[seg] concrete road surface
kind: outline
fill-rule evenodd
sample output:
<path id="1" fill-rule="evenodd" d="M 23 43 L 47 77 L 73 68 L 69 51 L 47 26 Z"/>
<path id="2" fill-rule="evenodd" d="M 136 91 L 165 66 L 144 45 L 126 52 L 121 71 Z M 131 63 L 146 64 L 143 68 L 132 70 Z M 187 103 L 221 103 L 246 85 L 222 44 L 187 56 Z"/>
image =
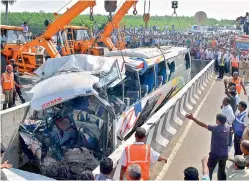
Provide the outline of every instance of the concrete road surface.
<path id="1" fill-rule="evenodd" d="M 152 172 L 152 179 L 173 180 L 179 180 L 184 178 L 183 172 L 185 168 L 192 166 L 197 168 L 200 174 L 202 173 L 201 168 L 201 160 L 204 156 L 208 156 L 210 150 L 211 136 L 211 132 L 197 125 L 193 122 L 187 119 L 184 124 L 170 143 L 167 148 L 163 155 L 169 158 L 168 164 L 164 165 L 161 163 L 157 163 Z M 197 113 L 197 119 L 204 122 L 212 125 L 216 124 L 215 121 L 216 114 L 220 113 L 221 109 L 222 101 L 225 96 L 224 91 L 224 86 L 223 81 L 215 80 L 215 82 L 211 83 L 209 87 L 212 88 L 206 95 L 195 112 L 195 117 Z M 240 95 L 241 100 L 248 102 L 246 96 L 244 94 Z M 217 167 L 215 173 L 214 171 L 213 179 L 217 179 Z M 230 148 L 229 155 L 233 156 L 234 152 L 232 148 Z M 231 164 L 228 160 L 227 167 L 231 166 Z M 247 86 L 248 91 L 249 93 L 249 86 Z"/>

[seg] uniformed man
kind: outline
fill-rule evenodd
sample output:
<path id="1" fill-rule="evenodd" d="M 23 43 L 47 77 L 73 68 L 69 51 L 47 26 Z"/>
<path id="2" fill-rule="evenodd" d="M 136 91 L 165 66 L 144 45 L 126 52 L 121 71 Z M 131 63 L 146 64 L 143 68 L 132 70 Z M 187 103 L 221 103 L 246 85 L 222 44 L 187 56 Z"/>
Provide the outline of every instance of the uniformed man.
<path id="1" fill-rule="evenodd" d="M 249 58 L 245 58 L 245 77 L 244 82 L 247 83 L 249 82 Z"/>
<path id="2" fill-rule="evenodd" d="M 239 66 L 239 75 L 242 79 L 245 73 L 245 63 L 244 56 L 242 56 L 240 57 Z"/>
<path id="3" fill-rule="evenodd" d="M 8 105 L 8 108 L 12 107 L 13 103 L 12 104 L 13 99 L 14 83 L 14 78 L 13 69 L 11 65 L 7 65 L 6 68 L 6 70 L 3 74 L 2 72 L 2 77 L 1 81 L 3 93 L 5 96 L 5 98 L 3 106 L 3 110 L 5 110 L 7 107 Z"/>
<path id="4" fill-rule="evenodd" d="M 136 142 L 135 142 L 131 145 L 127 146 L 123 152 L 120 160 L 121 168 L 120 176 L 120 180 L 123 180 L 124 174 L 129 174 L 128 171 L 129 166 L 135 163 L 139 165 L 142 171 L 142 179 L 145 180 L 149 180 L 150 178 L 150 164 L 152 164 L 156 162 L 157 161 L 165 161 L 166 164 L 168 160 L 164 157 L 160 156 L 160 154 L 156 152 L 148 145 L 144 144 L 146 137 L 146 130 L 143 128 L 139 127 L 136 131 L 135 136 Z M 129 178 L 130 177 L 126 178 L 129 179 Z"/>
<path id="5" fill-rule="evenodd" d="M 218 59 L 219 70 L 219 74 L 218 78 L 221 79 L 223 79 L 224 74 L 225 70 L 225 59 L 224 52 L 221 53 L 221 57 L 222 58 Z"/>

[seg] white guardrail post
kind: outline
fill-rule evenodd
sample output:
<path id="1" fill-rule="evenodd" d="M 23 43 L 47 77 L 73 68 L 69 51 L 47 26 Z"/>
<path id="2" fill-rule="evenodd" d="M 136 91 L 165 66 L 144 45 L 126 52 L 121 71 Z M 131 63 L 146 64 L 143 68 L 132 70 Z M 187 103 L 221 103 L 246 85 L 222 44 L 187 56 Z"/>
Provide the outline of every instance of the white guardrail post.
<path id="1" fill-rule="evenodd" d="M 185 119 L 186 113 L 194 110 L 198 104 L 203 94 L 208 88 L 208 84 L 213 80 L 214 76 L 214 60 L 213 60 L 206 66 L 189 82 L 171 99 L 146 122 L 142 127 L 146 129 L 147 135 L 146 144 L 148 144 L 156 151 L 160 153 L 165 149 L 171 139 L 175 135 Z M 126 146 L 132 144 L 135 140 L 134 133 L 130 138 L 117 148 L 109 157 L 113 160 L 115 169 L 113 179 L 119 179 L 120 170 L 120 166 L 117 161 L 120 159 L 122 152 Z M 99 173 L 99 166 L 93 171 L 94 175 Z"/>

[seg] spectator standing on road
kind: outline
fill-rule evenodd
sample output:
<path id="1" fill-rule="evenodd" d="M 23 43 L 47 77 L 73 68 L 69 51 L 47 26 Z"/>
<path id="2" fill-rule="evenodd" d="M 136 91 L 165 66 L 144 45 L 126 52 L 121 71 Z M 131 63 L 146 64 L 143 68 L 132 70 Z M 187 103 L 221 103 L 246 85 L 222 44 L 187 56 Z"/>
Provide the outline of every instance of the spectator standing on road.
<path id="1" fill-rule="evenodd" d="M 15 85 L 14 80 L 13 67 L 11 65 L 7 65 L 6 68 L 6 70 L 3 74 L 2 72 L 2 77 L 1 81 L 3 93 L 5 95 L 5 99 L 3 105 L 3 109 L 4 111 L 7 107 L 7 105 L 9 109 L 10 108 L 13 106 L 13 99 L 14 83 Z"/>
<path id="2" fill-rule="evenodd" d="M 218 55 L 218 60 L 219 70 L 219 74 L 218 78 L 221 79 L 223 79 L 224 74 L 225 70 L 225 58 L 223 53 L 221 54 L 221 58 L 219 58 L 219 52 Z"/>
<path id="3" fill-rule="evenodd" d="M 19 97 L 20 98 L 22 103 L 25 103 L 25 100 L 22 95 L 21 88 L 23 88 L 20 82 L 20 76 L 19 72 L 17 68 L 18 68 L 17 64 L 14 64 L 13 66 L 14 72 L 13 70 L 14 75 L 15 89 L 13 93 L 13 105 L 15 105 L 16 95 L 17 93 Z"/>
<path id="4" fill-rule="evenodd" d="M 242 140 L 242 136 L 244 131 L 248 124 L 249 123 L 247 114 L 246 110 L 247 108 L 247 104 L 243 101 L 242 100 L 239 104 L 238 109 L 240 112 L 236 117 L 233 127 L 234 131 L 234 146 L 235 154 L 233 155 L 242 155 L 242 151 L 240 149 L 240 143 Z"/>
<path id="5" fill-rule="evenodd" d="M 242 79 L 245 73 L 245 65 L 244 56 L 242 56 L 240 57 L 239 66 L 239 75 Z"/>
<path id="6" fill-rule="evenodd" d="M 249 58 L 245 58 L 245 77 L 244 82 L 247 83 L 249 82 Z"/>
<path id="7" fill-rule="evenodd" d="M 241 155 L 237 155 L 233 158 L 235 159 L 228 159 L 234 163 L 234 165 L 230 166 L 230 168 L 228 170 L 228 180 L 249 180 L 249 169 L 246 169 L 246 159 Z"/>
<path id="8" fill-rule="evenodd" d="M 245 96 L 246 94 L 247 96 L 247 94 L 244 84 L 242 80 L 243 79 L 238 76 L 238 72 L 234 72 L 233 75 L 232 79 L 230 79 L 230 82 L 234 82 L 236 85 L 236 90 L 239 96 L 241 92 L 241 88 L 243 88 Z"/>
<path id="9" fill-rule="evenodd" d="M 227 85 L 227 80 L 224 80 L 225 90 L 225 94 L 229 97 L 231 102 L 230 103 L 234 113 L 235 114 L 237 110 L 238 104 L 239 106 L 240 99 L 236 91 L 236 84 L 232 82 L 229 82 Z"/>
<path id="10" fill-rule="evenodd" d="M 150 178 L 150 164 L 152 164 L 156 162 L 157 161 L 162 161 L 167 162 L 167 158 L 160 156 L 160 154 L 156 152 L 148 145 L 144 144 L 144 143 L 146 136 L 146 130 L 143 128 L 139 127 L 136 131 L 135 136 L 136 142 L 135 142 L 131 145 L 127 146 L 123 152 L 121 157 L 120 159 L 121 169 L 120 176 L 120 180 L 123 180 L 123 177 L 126 172 L 127 175 L 128 171 L 127 168 L 134 163 L 139 165 L 141 167 L 142 173 L 142 179 L 145 180 L 149 180 Z"/>
<path id="11" fill-rule="evenodd" d="M 112 174 L 113 166 L 113 162 L 110 158 L 106 157 L 107 158 L 103 158 L 100 162 L 100 174 L 97 174 L 95 178 L 95 180 L 106 180 L 110 181 L 114 180 L 110 177 L 111 172 Z"/>
<path id="12" fill-rule="evenodd" d="M 231 101 L 229 97 L 225 97 L 223 100 L 222 104 L 223 103 L 224 104 L 220 107 L 222 108 L 221 113 L 226 116 L 227 120 L 227 123 L 230 128 L 230 133 L 232 132 L 232 125 L 235 119 L 234 111 L 233 110 L 230 104 L 231 104 Z M 229 135 L 228 145 L 231 146 L 232 142 L 232 134 L 230 134 Z"/>
<path id="13" fill-rule="evenodd" d="M 200 126 L 205 128 L 212 132 L 211 145 L 211 150 L 209 154 L 208 162 L 209 174 L 210 179 L 212 180 L 213 171 L 218 163 L 218 170 L 217 177 L 218 175 L 218 180 L 226 180 L 226 171 L 225 173 L 226 162 L 228 158 L 228 147 L 229 129 L 228 125 L 226 123 L 227 119 L 225 115 L 219 114 L 216 117 L 216 124 L 218 125 L 211 126 L 213 125 L 208 125 L 194 118 L 192 114 L 187 114 L 186 117 L 187 118 L 194 121 L 196 123 Z"/>

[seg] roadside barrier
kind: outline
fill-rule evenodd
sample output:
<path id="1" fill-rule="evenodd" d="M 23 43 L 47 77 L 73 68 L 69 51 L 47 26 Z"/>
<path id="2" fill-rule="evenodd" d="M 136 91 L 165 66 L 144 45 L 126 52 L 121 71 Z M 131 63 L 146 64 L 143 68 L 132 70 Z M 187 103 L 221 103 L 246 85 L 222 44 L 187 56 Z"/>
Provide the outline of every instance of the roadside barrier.
<path id="1" fill-rule="evenodd" d="M 7 160 L 12 164 L 14 168 L 19 168 L 17 167 L 21 166 L 26 163 L 27 159 L 26 160 L 24 156 L 20 150 L 19 145 L 19 127 L 26 114 L 30 115 L 30 114 L 29 110 L 27 113 L 27 110 L 29 106 L 29 102 L 26 103 L 6 110 L 0 111 L 1 125 L 1 142 L 6 151 L 2 160 Z"/>
<path id="2" fill-rule="evenodd" d="M 186 85 L 155 114 L 145 123 L 142 127 L 146 129 L 147 133 L 147 137 L 146 144 L 150 144 L 152 148 L 156 151 L 160 153 L 164 150 L 172 138 L 177 132 L 185 120 L 185 116 L 187 112 L 192 112 L 196 107 L 202 96 L 208 88 L 208 84 L 213 80 L 214 76 L 214 60 L 213 60 L 207 65 Z M 25 163 L 25 158 L 20 151 L 19 144 L 19 134 L 18 132 L 20 123 L 24 118 L 28 108 L 29 102 L 4 111 L 0 111 L 1 123 L 1 142 L 6 150 L 6 152 L 3 159 L 6 160 L 13 164 L 13 167 L 17 168 Z M 118 166 L 118 162 L 125 147 L 131 144 L 135 141 L 134 134 L 129 139 L 122 144 L 109 156 L 113 161 L 116 169 L 114 175 L 114 179 L 119 179 L 120 164 Z M 95 174 L 100 172 L 98 167 L 94 171 Z M 28 117 L 31 114 L 29 110 L 27 114 Z"/>
<path id="3" fill-rule="evenodd" d="M 214 80 L 214 60 L 213 60 L 207 65 L 188 83 L 172 98 L 156 113 L 145 123 L 142 127 L 146 129 L 147 138 L 146 139 L 146 144 L 149 144 L 156 152 L 162 153 L 172 138 L 176 133 L 185 120 L 185 116 L 187 112 L 193 112 L 194 109 L 197 108 L 198 103 L 201 99 L 201 98 L 208 89 L 208 85 Z M 131 144 L 135 141 L 134 133 L 130 138 L 118 147 L 109 157 L 113 160 L 114 164 L 115 170 L 113 177 L 115 179 L 119 179 L 120 170 L 120 166 L 118 162 L 125 147 Z M 99 173 L 99 167 L 93 171 L 94 175 Z"/>

